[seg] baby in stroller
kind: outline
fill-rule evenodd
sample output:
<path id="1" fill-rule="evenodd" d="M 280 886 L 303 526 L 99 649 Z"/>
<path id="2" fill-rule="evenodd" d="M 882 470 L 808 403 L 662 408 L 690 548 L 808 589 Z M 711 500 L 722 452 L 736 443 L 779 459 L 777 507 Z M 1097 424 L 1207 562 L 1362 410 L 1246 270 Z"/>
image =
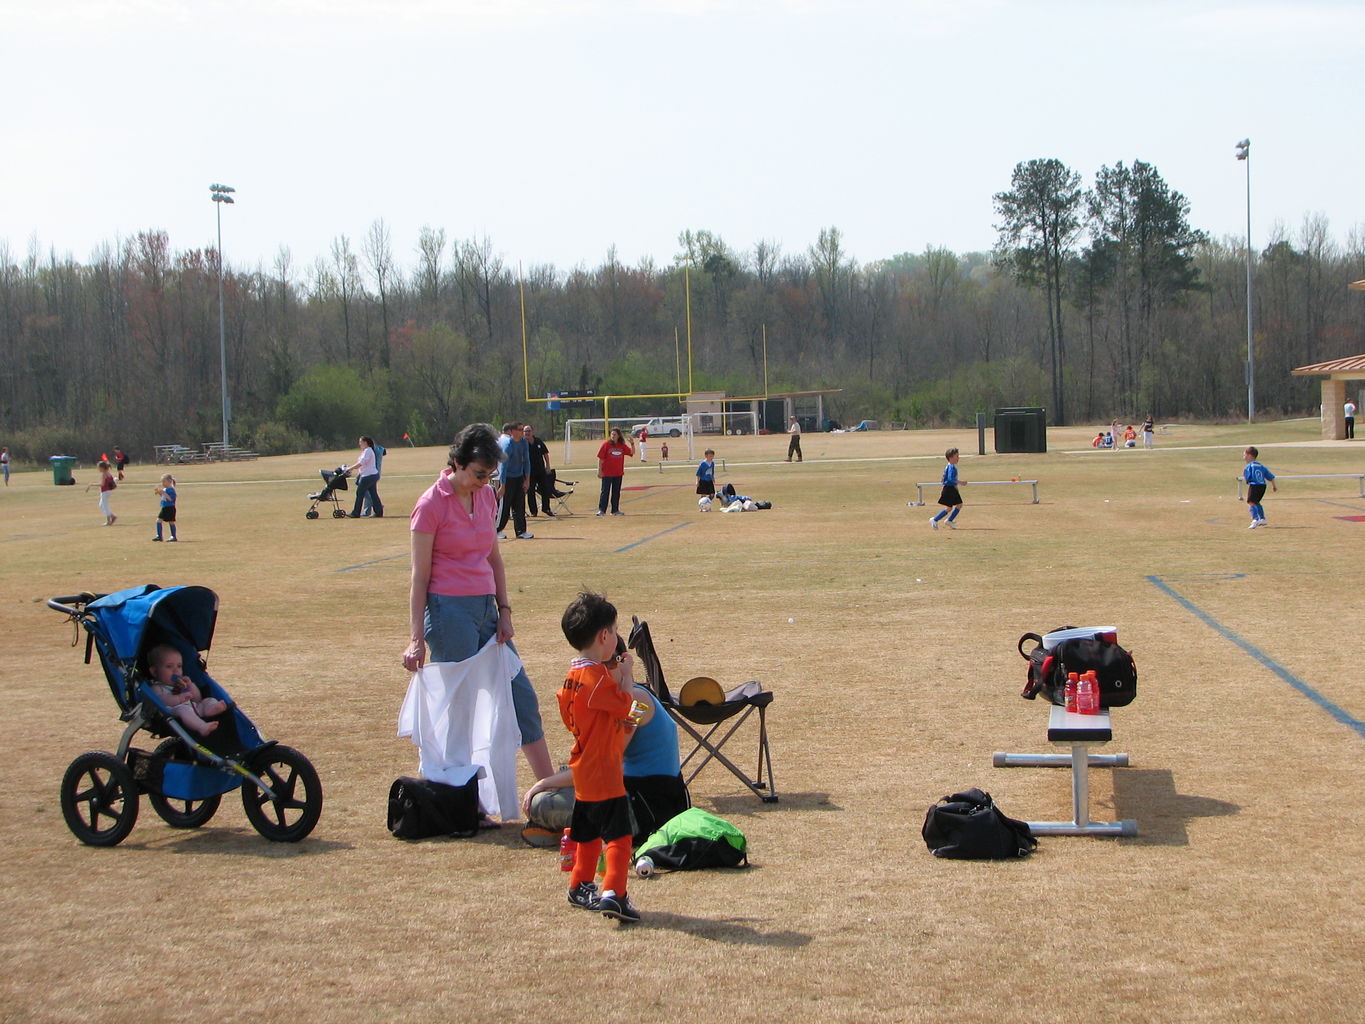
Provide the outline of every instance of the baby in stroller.
<path id="1" fill-rule="evenodd" d="M 148 669 L 153 681 L 152 686 L 157 695 L 170 709 L 172 714 L 191 730 L 201 736 L 206 736 L 218 728 L 219 722 L 204 720 L 221 714 L 229 708 L 226 702 L 212 697 L 205 699 L 191 679 L 183 674 L 183 656 L 173 646 L 163 644 L 153 647 L 147 654 Z"/>

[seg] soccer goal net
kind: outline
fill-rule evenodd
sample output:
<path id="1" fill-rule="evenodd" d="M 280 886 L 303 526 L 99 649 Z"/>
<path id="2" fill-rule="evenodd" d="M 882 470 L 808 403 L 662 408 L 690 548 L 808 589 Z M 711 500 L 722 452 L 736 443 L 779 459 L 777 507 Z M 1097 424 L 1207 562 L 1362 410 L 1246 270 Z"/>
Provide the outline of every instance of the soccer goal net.
<path id="1" fill-rule="evenodd" d="M 671 417 L 586 418 L 566 420 L 564 428 L 563 464 L 570 464 L 576 452 L 580 460 L 592 460 L 600 446 L 614 427 L 638 450 L 638 438 L 641 426 L 649 429 L 649 459 L 657 459 L 662 444 L 669 444 L 671 457 L 680 457 L 682 453 L 676 446 L 685 446 L 687 459 L 695 458 L 693 416 L 675 416 Z"/>

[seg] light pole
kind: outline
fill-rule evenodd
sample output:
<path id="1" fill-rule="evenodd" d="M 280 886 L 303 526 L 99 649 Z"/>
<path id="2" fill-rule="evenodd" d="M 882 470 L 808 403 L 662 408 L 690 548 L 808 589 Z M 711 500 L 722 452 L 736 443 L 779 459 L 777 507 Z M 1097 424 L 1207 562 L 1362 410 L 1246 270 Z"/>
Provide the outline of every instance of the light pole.
<path id="1" fill-rule="evenodd" d="M 217 253 L 219 312 L 221 387 L 222 407 L 222 441 L 225 458 L 229 447 L 229 408 L 225 332 L 224 301 L 224 265 L 222 247 L 221 220 L 222 203 L 233 204 L 232 194 L 236 190 L 229 186 L 218 184 L 210 184 L 212 201 L 216 204 L 217 217 L 218 249 Z"/>
<path id="2" fill-rule="evenodd" d="M 1246 262 L 1246 319 L 1247 341 L 1247 363 L 1246 370 L 1248 422 L 1253 422 L 1255 414 L 1255 387 L 1252 308 L 1253 300 L 1253 261 L 1251 229 L 1250 174 L 1250 163 L 1249 159 L 1250 141 L 1248 137 L 1236 143 L 1236 159 L 1246 163 L 1246 199 L 1247 221 Z"/>

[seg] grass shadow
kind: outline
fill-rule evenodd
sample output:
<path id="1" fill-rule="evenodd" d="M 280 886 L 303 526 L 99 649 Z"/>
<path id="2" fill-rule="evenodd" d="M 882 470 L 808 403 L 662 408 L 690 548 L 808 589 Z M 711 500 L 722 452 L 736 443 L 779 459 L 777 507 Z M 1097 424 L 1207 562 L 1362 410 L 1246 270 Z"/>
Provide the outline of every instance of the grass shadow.
<path id="1" fill-rule="evenodd" d="M 186 833 L 170 841 L 150 845 L 165 852 L 181 855 L 246 855 L 269 859 L 288 859 L 326 854 L 353 849 L 353 844 L 324 839 L 307 838 L 297 843 L 282 843 L 266 840 L 247 827 L 236 828 L 204 829 Z"/>
<path id="2" fill-rule="evenodd" d="M 729 944 L 792 949 L 803 948 L 811 943 L 813 937 L 806 933 L 783 929 L 769 931 L 750 923 L 758 920 L 753 918 L 705 918 L 660 911 L 647 911 L 638 927 L 676 931 L 701 939 Z"/>
<path id="3" fill-rule="evenodd" d="M 1139 835 L 1131 842 L 1141 845 L 1168 846 L 1185 846 L 1189 845 L 1188 824 L 1191 819 L 1238 814 L 1241 810 L 1240 805 L 1212 798 L 1178 793 L 1176 789 L 1172 772 L 1168 769 L 1147 769 L 1121 768 L 1112 772 L 1116 806 L 1138 820 Z"/>
<path id="4" fill-rule="evenodd" d="M 807 792 L 799 793 L 779 792 L 777 802 L 767 803 L 752 795 L 739 795 L 715 796 L 707 798 L 715 812 L 723 817 L 736 817 L 751 816 L 755 813 L 767 813 L 784 809 L 798 810 L 838 811 L 844 809 L 831 801 L 829 794 L 821 792 Z"/>

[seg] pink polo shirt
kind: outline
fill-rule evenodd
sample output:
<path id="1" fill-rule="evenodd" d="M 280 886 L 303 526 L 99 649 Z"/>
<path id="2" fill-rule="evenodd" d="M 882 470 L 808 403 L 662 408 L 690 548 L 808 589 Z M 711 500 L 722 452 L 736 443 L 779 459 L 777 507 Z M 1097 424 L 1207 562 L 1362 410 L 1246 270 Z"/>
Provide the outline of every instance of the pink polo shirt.
<path id="1" fill-rule="evenodd" d="M 416 502 L 410 520 L 410 530 L 433 535 L 431 571 L 428 592 L 448 596 L 481 596 L 495 593 L 495 583 L 488 556 L 495 542 L 497 506 L 492 489 L 484 485 L 474 492 L 474 512 L 470 514 L 453 488 L 448 469 Z"/>

